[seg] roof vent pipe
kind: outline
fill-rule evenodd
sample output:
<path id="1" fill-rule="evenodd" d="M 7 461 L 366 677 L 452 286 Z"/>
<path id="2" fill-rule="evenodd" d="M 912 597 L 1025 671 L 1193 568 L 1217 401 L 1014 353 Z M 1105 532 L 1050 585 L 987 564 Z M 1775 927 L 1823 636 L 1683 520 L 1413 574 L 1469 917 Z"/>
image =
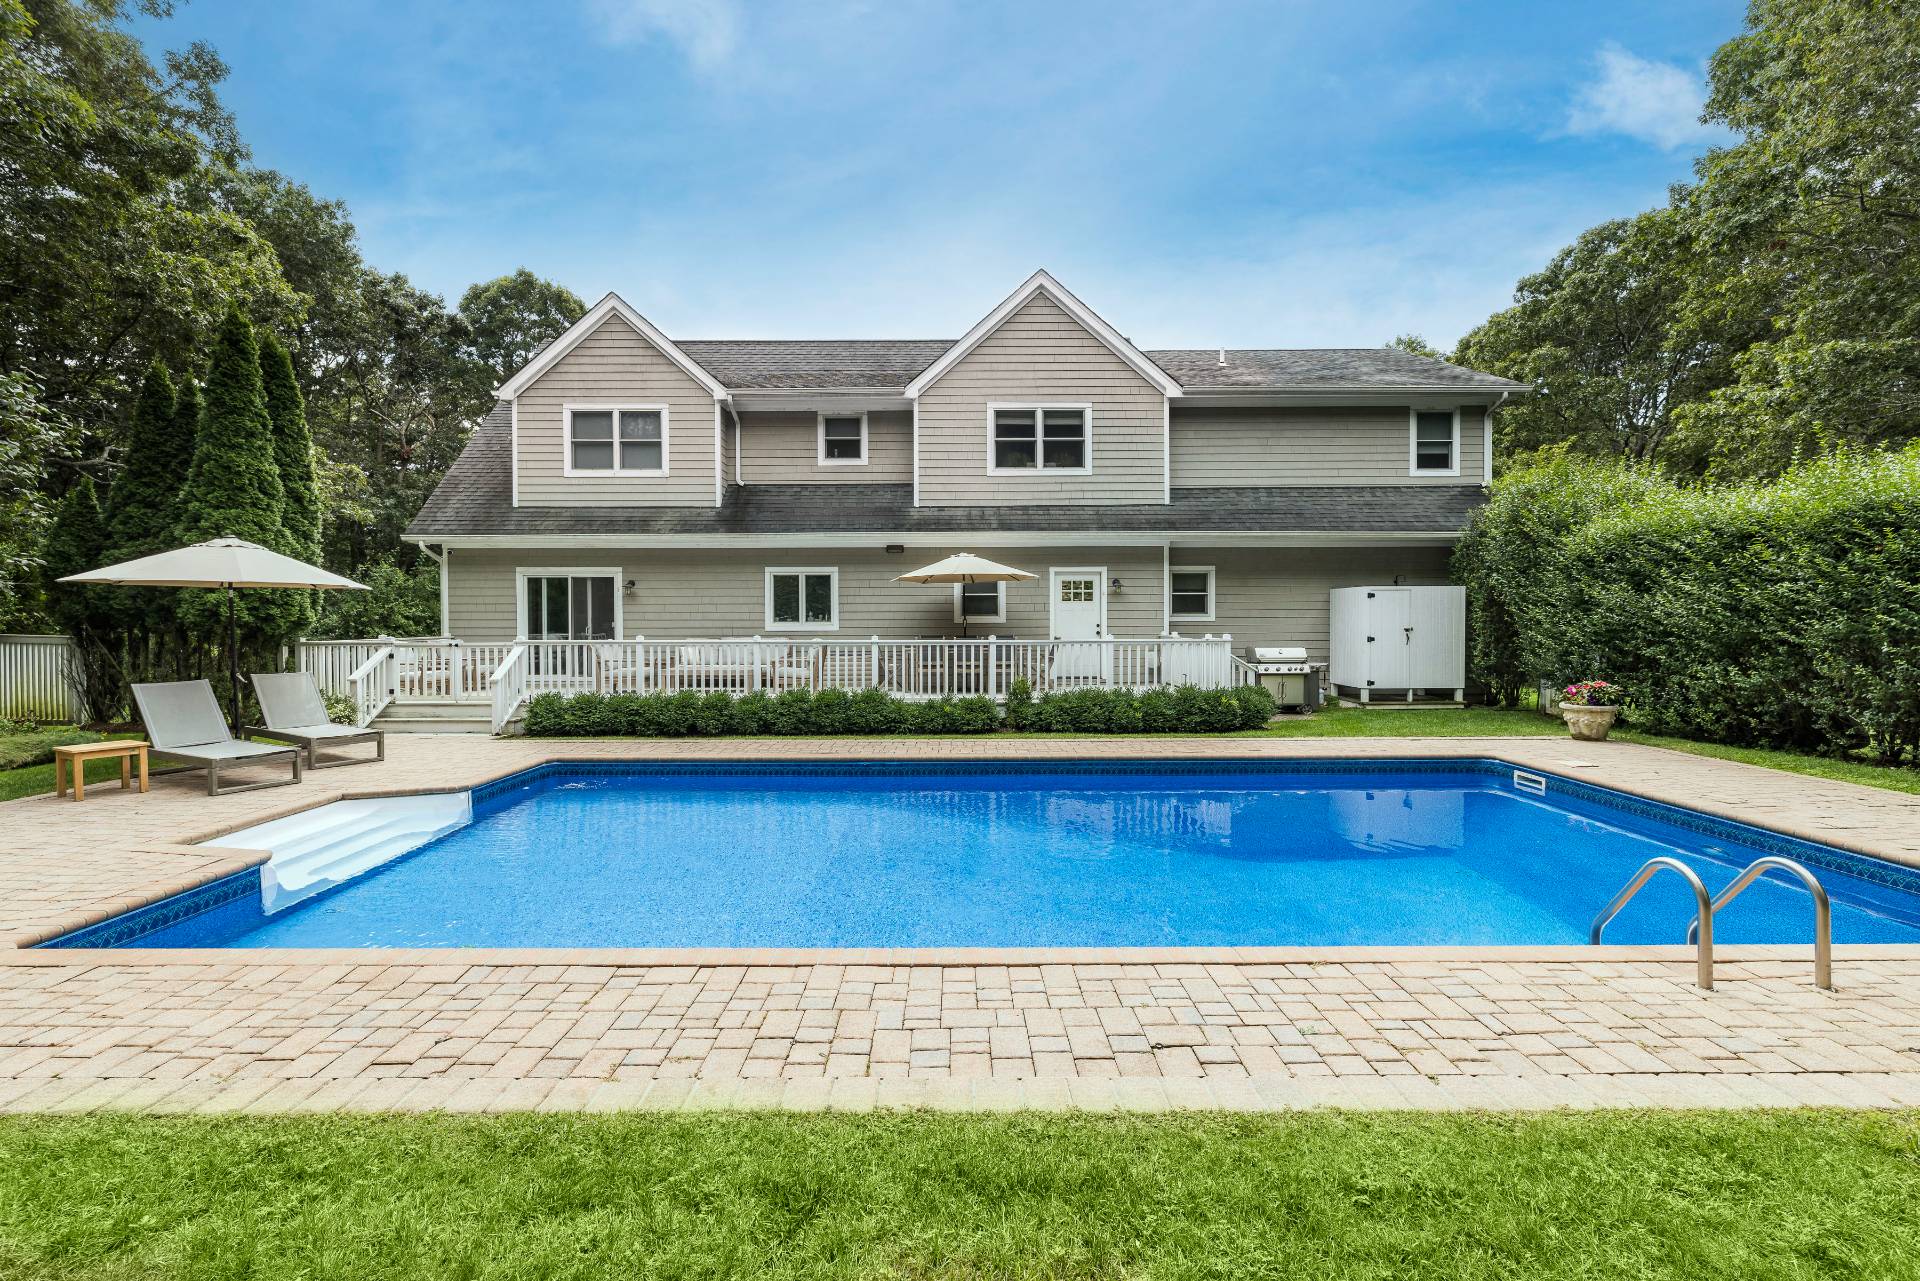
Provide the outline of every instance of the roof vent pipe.
<path id="1" fill-rule="evenodd" d="M 1220 366 L 1225 366 L 1227 362 L 1224 347 L 1218 350 L 1217 364 Z"/>

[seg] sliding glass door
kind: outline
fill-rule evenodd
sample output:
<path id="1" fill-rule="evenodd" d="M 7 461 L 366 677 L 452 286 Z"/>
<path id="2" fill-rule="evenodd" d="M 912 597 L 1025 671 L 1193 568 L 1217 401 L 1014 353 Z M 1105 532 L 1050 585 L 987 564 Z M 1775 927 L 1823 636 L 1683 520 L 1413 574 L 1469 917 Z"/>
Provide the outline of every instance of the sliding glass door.
<path id="1" fill-rule="evenodd" d="M 525 577 L 524 621 L 526 638 L 538 640 L 617 640 L 615 612 L 617 578 L 610 575 L 529 575 Z"/>

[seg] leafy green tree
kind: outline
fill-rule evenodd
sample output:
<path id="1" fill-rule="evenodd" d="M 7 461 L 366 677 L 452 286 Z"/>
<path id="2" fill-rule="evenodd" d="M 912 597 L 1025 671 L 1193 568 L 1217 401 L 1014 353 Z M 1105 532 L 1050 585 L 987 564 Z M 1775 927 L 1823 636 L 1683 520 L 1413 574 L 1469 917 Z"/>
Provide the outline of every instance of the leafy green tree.
<path id="1" fill-rule="evenodd" d="M 27 375 L 0 373 L 0 627 L 10 628 L 30 623 L 39 601 L 36 578 L 51 507 L 42 491 L 49 460 L 58 454 L 66 434 L 64 426 L 40 399 L 36 384 Z"/>
<path id="2" fill-rule="evenodd" d="M 1448 359 L 1446 354 L 1433 346 L 1419 334 L 1409 333 L 1397 336 L 1383 345 L 1388 348 L 1427 358 L 1444 360 Z"/>
<path id="3" fill-rule="evenodd" d="M 1585 232 L 1542 271 L 1520 281 L 1515 303 L 1462 338 L 1454 358 L 1462 365 L 1534 384 L 1534 391 L 1509 403 L 1497 418 L 1497 451 L 1508 457 L 1565 441 L 1586 455 L 1646 460 L 1660 453 L 1672 429 L 1675 408 L 1732 379 L 1731 354 L 1743 344 L 1723 337 L 1719 326 L 1693 322 L 1685 313 L 1693 251 L 1685 213 L 1669 208 L 1606 223 Z"/>
<path id="4" fill-rule="evenodd" d="M 371 590 L 327 592 L 314 636 L 348 638 L 380 636 L 417 636 L 438 634 L 440 622 L 439 571 L 430 561 L 423 561 L 410 571 L 399 566 L 391 557 L 383 557 L 357 570 L 357 577 Z"/>
<path id="5" fill-rule="evenodd" d="M 119 682 L 115 672 L 110 640 L 117 620 L 108 588 L 57 582 L 62 577 L 100 567 L 106 542 L 106 526 L 92 479 L 83 475 L 60 501 L 47 534 L 42 568 L 44 597 L 53 622 L 74 640 L 80 661 L 83 700 L 91 719 L 108 719 L 117 712 Z"/>
<path id="6" fill-rule="evenodd" d="M 1911 4 L 1845 0 L 1753 0 L 1744 33 L 1722 46 L 1712 59 L 1706 117 L 1734 129 L 1740 141 L 1704 158 L 1692 196 L 1709 266 L 1695 281 L 1695 307 L 1707 311 L 1728 296 L 1766 300 L 1774 312 L 1772 329 L 1738 359 L 1737 379 L 1682 412 L 1678 430 L 1688 454 L 1728 477 L 1776 474 L 1798 456 L 1846 446 L 1888 447 L 1920 436 L 1920 192 L 1920 13 Z"/>
<path id="7" fill-rule="evenodd" d="M 526 364 L 533 354 L 580 319 L 587 309 L 583 301 L 565 287 L 543 279 L 523 267 L 510 274 L 471 286 L 461 297 L 458 312 L 471 331 L 470 342 L 473 356 L 491 372 L 497 386 Z"/>
<path id="8" fill-rule="evenodd" d="M 91 458 L 113 437 L 149 361 L 157 356 L 180 368 L 203 349 L 226 306 L 237 300 L 262 317 L 290 316 L 298 308 L 269 246 L 223 197 L 246 153 L 214 90 L 226 69 L 203 43 L 166 55 L 157 68 L 125 23 L 137 13 L 161 17 L 172 7 L 162 0 L 0 0 L 0 94 L 8 124 L 0 132 L 0 371 L 29 371 L 39 380 L 44 400 L 74 430 L 73 453 Z"/>

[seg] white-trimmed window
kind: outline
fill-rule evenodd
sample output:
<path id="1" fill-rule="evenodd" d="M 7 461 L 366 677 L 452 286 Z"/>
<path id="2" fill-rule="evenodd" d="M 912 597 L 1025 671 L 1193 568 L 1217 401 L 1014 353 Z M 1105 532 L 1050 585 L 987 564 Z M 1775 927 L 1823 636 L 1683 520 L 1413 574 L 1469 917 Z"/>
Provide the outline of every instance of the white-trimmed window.
<path id="1" fill-rule="evenodd" d="M 1169 571 L 1169 616 L 1176 621 L 1213 621 L 1215 614 L 1215 568 L 1211 566 L 1172 566 Z"/>
<path id="2" fill-rule="evenodd" d="M 807 631 L 838 630 L 838 570 L 831 567 L 771 567 L 766 570 L 765 608 L 767 630 L 802 630 Z"/>
<path id="3" fill-rule="evenodd" d="M 1458 410 L 1416 410 L 1410 410 L 1410 475 L 1460 475 L 1460 415 Z"/>
<path id="4" fill-rule="evenodd" d="M 569 476 L 614 475 L 666 475 L 668 470 L 667 441 L 668 407 L 663 404 L 646 405 L 565 405 L 565 474 Z"/>
<path id="5" fill-rule="evenodd" d="M 846 414 L 823 413 L 818 416 L 818 464 L 824 466 L 866 465 L 868 461 L 868 423 L 866 413 Z"/>
<path id="6" fill-rule="evenodd" d="M 1004 622 L 1006 618 L 1005 595 L 1006 584 L 1002 582 L 954 584 L 954 618 L 956 622 Z"/>
<path id="7" fill-rule="evenodd" d="M 1091 404 L 1025 404 L 993 403 L 988 405 L 989 429 L 989 473 L 1047 471 L 1084 474 L 1091 472 Z"/>

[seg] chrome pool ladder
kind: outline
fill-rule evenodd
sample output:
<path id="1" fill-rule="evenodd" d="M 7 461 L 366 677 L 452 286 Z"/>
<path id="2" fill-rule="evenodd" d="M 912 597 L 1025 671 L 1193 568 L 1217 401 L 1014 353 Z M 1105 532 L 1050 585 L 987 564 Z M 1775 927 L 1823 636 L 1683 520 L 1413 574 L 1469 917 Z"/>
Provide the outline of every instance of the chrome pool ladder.
<path id="1" fill-rule="evenodd" d="M 1690 943 L 1702 929 L 1711 930 L 1711 915 L 1722 909 L 1769 869 L 1776 868 L 1792 873 L 1804 884 L 1813 900 L 1815 919 L 1814 948 L 1814 981 L 1817 988 L 1833 990 L 1831 971 L 1831 911 L 1829 897 L 1823 886 L 1809 869 L 1799 862 L 1781 856 L 1765 856 L 1753 861 L 1723 890 L 1709 903 L 1705 917 L 1696 918 L 1689 928 L 1688 937 Z"/>
<path id="2" fill-rule="evenodd" d="M 1769 869 L 1777 868 L 1792 873 L 1806 885 L 1815 905 L 1814 969 L 1816 986 L 1831 991 L 1831 912 L 1829 898 L 1823 886 L 1807 867 L 1791 859 L 1768 855 L 1752 861 L 1717 897 L 1710 896 L 1697 874 L 1683 862 L 1670 856 L 1659 856 L 1646 861 L 1594 921 L 1590 931 L 1590 944 L 1600 944 L 1604 928 L 1647 882 L 1662 869 L 1673 870 L 1687 882 L 1696 899 L 1696 914 L 1688 930 L 1687 941 L 1695 945 L 1697 981 L 1701 989 L 1713 989 L 1713 920 L 1715 915 Z"/>

